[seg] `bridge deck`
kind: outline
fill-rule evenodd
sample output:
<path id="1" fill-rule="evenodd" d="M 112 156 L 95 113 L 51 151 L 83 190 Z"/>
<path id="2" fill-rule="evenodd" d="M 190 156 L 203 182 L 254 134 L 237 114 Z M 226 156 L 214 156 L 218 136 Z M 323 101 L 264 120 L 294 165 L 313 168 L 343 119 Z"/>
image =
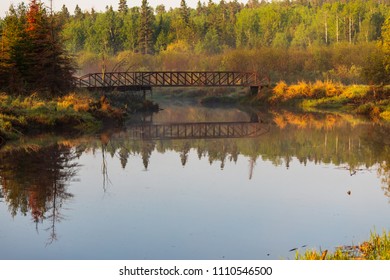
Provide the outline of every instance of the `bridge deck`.
<path id="1" fill-rule="evenodd" d="M 75 79 L 75 87 L 80 88 L 110 90 L 137 90 L 150 89 L 153 87 L 224 87 L 258 87 L 260 83 L 256 73 L 244 72 L 188 72 L 182 71 L 180 72 L 119 72 L 97 73 L 91 73 Z"/>

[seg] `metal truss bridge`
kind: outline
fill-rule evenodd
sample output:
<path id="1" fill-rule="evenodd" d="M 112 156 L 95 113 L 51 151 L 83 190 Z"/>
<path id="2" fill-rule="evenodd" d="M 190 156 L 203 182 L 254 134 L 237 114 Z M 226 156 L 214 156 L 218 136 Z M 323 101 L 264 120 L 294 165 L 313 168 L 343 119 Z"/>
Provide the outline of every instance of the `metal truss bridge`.
<path id="1" fill-rule="evenodd" d="M 199 72 L 180 71 L 176 72 L 119 72 L 93 73 L 85 75 L 81 77 L 75 77 L 74 84 L 75 88 L 84 88 L 89 90 L 118 91 L 131 91 L 150 90 L 154 87 L 249 87 L 253 90 L 258 90 L 260 85 L 260 81 L 257 74 L 252 72 Z"/>

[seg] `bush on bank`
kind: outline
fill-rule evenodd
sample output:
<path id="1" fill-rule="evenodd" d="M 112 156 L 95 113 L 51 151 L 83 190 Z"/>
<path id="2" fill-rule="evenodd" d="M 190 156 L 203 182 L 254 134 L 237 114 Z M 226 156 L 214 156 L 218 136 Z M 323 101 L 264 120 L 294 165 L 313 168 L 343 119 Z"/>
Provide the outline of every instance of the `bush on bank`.
<path id="1" fill-rule="evenodd" d="M 351 85 L 347 86 L 341 84 L 328 81 L 317 81 L 314 83 L 308 83 L 303 81 L 296 84 L 287 85 L 284 81 L 280 81 L 272 90 L 271 96 L 267 99 L 272 106 L 283 105 L 290 105 L 292 104 L 300 106 L 305 109 L 315 108 L 340 109 L 368 116 L 374 119 L 379 119 L 390 120 L 390 86 Z"/>

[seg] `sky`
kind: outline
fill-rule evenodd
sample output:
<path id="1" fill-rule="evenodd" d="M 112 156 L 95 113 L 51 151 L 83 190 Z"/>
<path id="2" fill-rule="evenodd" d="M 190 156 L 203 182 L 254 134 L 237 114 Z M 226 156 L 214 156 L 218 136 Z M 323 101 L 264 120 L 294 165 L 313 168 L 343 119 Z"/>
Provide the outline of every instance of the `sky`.
<path id="1" fill-rule="evenodd" d="M 60 10 L 63 4 L 66 5 L 70 13 L 72 14 L 77 3 L 82 10 L 89 10 L 93 7 L 97 11 L 104 11 L 106 6 L 112 5 L 115 10 L 116 10 L 118 6 L 119 0 L 93 0 L 95 1 L 87 0 L 53 0 L 53 9 L 56 11 Z M 11 4 L 17 5 L 22 2 L 29 3 L 29 0 L 0 0 L 0 17 L 3 18 L 8 10 Z M 173 7 L 179 7 L 181 0 L 148 0 L 149 4 L 154 8 L 160 4 L 165 4 L 166 8 Z M 127 3 L 129 7 L 137 6 L 141 6 L 142 0 L 128 0 Z M 194 8 L 199 0 L 186 0 L 187 5 Z M 48 6 L 50 5 L 50 0 L 42 0 L 43 3 Z M 219 0 L 213 0 L 213 2 L 219 3 Z M 201 2 L 208 2 L 208 0 L 201 0 Z M 246 0 L 242 1 L 242 0 L 238 2 L 247 2 Z"/>

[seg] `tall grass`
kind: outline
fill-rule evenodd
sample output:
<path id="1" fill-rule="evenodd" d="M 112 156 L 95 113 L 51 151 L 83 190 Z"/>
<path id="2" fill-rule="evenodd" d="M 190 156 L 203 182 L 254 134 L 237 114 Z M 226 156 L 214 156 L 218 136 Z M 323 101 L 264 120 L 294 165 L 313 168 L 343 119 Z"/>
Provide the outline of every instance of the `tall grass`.
<path id="1" fill-rule="evenodd" d="M 319 251 L 310 249 L 301 254 L 302 253 L 297 252 L 295 258 L 298 260 L 390 260 L 390 233 L 384 232 L 380 236 L 374 232 L 372 232 L 368 241 L 366 241 L 356 246 L 343 246 L 339 247 L 332 253 L 328 253 L 327 249 L 324 251 Z"/>
<path id="2" fill-rule="evenodd" d="M 92 97 L 89 93 L 72 93 L 58 99 L 50 100 L 42 99 L 36 94 L 24 98 L 8 96 L 3 93 L 0 97 L 0 136 L 4 139 L 14 138 L 21 134 L 26 132 L 60 128 L 63 130 L 81 130 L 83 131 L 96 128 L 100 125 L 97 116 L 104 113 L 109 117 L 121 113 L 112 108 L 105 102 L 101 102 Z"/>

